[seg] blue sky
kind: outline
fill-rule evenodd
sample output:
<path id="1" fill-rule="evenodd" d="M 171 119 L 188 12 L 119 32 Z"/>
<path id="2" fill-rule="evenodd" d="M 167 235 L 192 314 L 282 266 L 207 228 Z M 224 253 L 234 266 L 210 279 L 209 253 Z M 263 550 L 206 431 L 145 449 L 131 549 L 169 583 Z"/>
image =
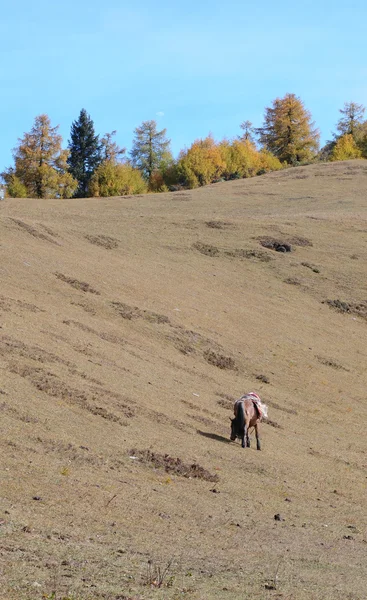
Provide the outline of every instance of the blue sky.
<path id="1" fill-rule="evenodd" d="M 331 137 L 344 102 L 353 101 L 367 106 L 367 0 L 310 0 L 302 4 L 292 0 L 251 2 L 236 0 L 203 2 L 190 0 L 180 3 L 164 0 L 140 0 L 139 4 L 120 0 L 66 0 L 56 3 L 45 0 L 2 2 L 0 29 L 0 112 L 1 116 L 0 171 L 12 163 L 12 150 L 21 136 L 31 128 L 36 115 L 47 112 L 53 125 L 58 125 L 66 148 L 72 122 L 83 108 L 87 109 L 99 134 L 117 130 L 117 142 L 130 150 L 135 127 L 145 120 L 156 119 L 160 128 L 166 127 L 174 155 L 181 149 L 211 132 L 216 139 L 239 135 L 241 121 L 248 120 L 261 127 L 265 108 L 276 98 L 290 92 L 301 98 L 320 130 L 322 144 Z"/>

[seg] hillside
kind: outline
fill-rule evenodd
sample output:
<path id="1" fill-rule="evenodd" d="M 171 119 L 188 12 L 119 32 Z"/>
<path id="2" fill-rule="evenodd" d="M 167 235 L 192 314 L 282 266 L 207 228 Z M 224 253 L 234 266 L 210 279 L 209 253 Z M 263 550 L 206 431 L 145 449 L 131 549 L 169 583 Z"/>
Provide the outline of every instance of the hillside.
<path id="1" fill-rule="evenodd" d="M 0 203 L 0 401 L 1 418 L 0 599 L 23 600 L 69 596 L 76 599 L 237 599 L 360 600 L 366 597 L 367 385 L 367 161 L 351 161 L 295 168 L 250 179 L 216 184 L 198 190 L 136 197 L 69 200 L 6 200 Z M 234 400 L 252 389 L 269 405 L 269 421 L 261 425 L 262 452 L 228 441 Z M 277 242 L 292 252 L 275 252 Z"/>

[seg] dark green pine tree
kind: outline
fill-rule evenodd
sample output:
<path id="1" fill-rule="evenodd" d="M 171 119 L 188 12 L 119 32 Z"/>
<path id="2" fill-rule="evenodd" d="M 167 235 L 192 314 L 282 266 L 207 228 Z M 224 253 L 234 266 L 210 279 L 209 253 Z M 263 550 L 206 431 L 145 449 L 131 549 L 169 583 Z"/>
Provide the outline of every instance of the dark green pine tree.
<path id="1" fill-rule="evenodd" d="M 67 161 L 69 166 L 69 171 L 78 182 L 78 187 L 75 193 L 75 197 L 88 197 L 88 186 L 91 178 L 95 170 L 102 161 L 101 150 L 101 144 L 99 140 L 99 136 L 95 134 L 94 124 L 86 110 L 82 109 L 78 119 L 72 123 L 69 143 L 68 146 L 70 153 Z"/>

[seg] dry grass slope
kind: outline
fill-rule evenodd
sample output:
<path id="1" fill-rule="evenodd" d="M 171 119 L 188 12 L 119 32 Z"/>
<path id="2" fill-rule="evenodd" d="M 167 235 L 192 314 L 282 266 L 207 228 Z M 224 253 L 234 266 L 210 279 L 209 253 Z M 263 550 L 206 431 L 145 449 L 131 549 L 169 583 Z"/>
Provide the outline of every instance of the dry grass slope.
<path id="1" fill-rule="evenodd" d="M 0 600 L 39 600 L 43 598 L 91 600 L 143 599 L 361 600 L 366 598 L 367 523 L 365 506 L 367 482 L 366 314 L 367 298 L 367 164 L 366 160 L 295 168 L 252 179 L 217 184 L 191 192 L 123 198 L 68 200 L 6 200 L 0 204 L 0 407 L 1 411 Z M 229 419 L 235 398 L 254 389 L 269 406 L 269 419 L 262 427 L 262 453 L 229 442 Z"/>

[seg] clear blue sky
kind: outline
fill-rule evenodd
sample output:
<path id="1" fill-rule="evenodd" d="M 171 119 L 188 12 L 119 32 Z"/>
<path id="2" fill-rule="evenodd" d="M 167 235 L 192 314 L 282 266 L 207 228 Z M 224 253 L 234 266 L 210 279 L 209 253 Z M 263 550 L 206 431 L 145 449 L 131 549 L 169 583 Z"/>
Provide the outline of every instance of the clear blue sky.
<path id="1" fill-rule="evenodd" d="M 66 0 L 56 3 L 49 0 L 16 0 L 2 3 L 0 29 L 0 112 L 1 116 L 0 171 L 12 163 L 12 149 L 25 132 L 30 130 L 36 115 L 47 112 L 53 125 L 58 125 L 66 148 L 72 122 L 84 107 L 91 116 L 97 133 L 103 134 L 116 129 L 118 143 L 130 150 L 134 128 L 144 120 L 157 119 L 160 128 L 166 127 L 174 155 L 182 148 L 211 132 L 216 139 L 235 136 L 240 133 L 240 123 L 246 119 L 261 127 L 265 107 L 270 105 L 272 100 L 289 92 L 300 96 L 320 130 L 322 143 L 329 139 L 339 117 L 338 109 L 348 100 L 367 105 L 367 0 L 309 0 L 303 3 L 292 0 L 247 2 L 243 0 L 211 1 L 189 0 L 182 2 L 141 0 L 135 4 L 121 0 Z"/>

